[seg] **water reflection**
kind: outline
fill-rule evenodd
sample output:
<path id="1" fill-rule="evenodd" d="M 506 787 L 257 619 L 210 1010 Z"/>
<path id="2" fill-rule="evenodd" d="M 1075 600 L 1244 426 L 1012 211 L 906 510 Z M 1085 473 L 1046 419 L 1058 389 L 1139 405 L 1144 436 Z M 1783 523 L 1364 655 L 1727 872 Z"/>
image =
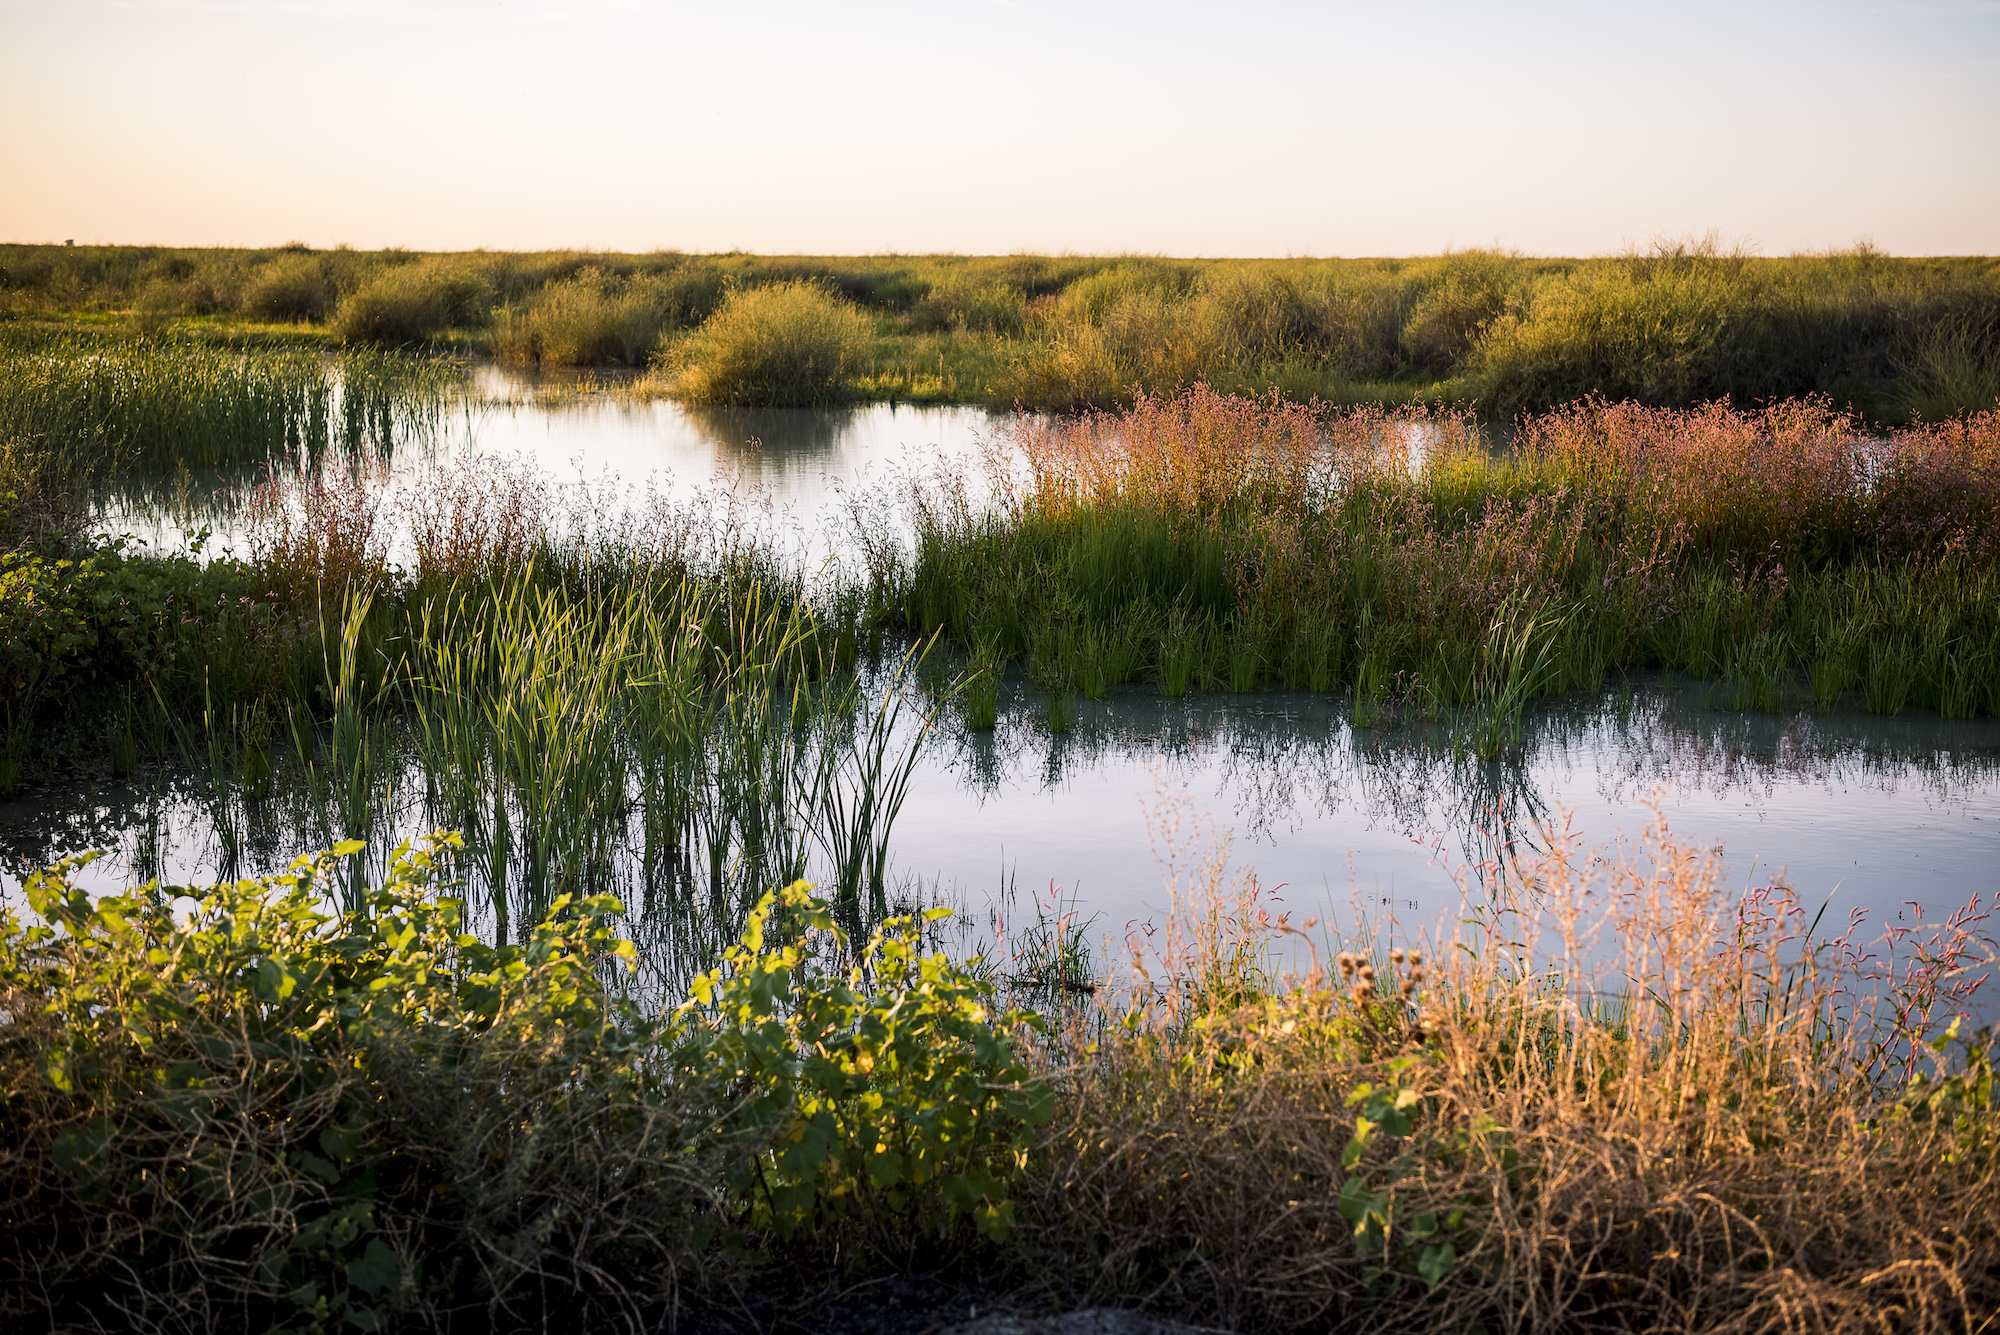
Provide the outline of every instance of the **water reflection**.
<path id="1" fill-rule="evenodd" d="M 562 487 L 647 488 L 681 500 L 717 485 L 762 497 L 773 515 L 773 529 L 796 535 L 801 557 L 816 563 L 831 555 L 847 497 L 886 480 L 893 470 L 934 460 L 969 461 L 1003 420 L 981 408 L 869 404 L 829 409 L 749 409 L 693 407 L 635 389 L 633 378 L 594 373 L 587 377 L 537 374 L 486 364 L 472 367 L 451 410 L 363 451 L 345 464 L 368 468 L 385 493 L 439 461 L 474 450 L 522 464 Z M 95 525 L 103 531 L 135 534 L 157 550 L 180 550 L 187 530 L 212 530 L 208 551 L 245 550 L 244 501 L 272 469 L 256 467 L 133 475 L 120 479 L 99 497 Z"/>
<path id="2" fill-rule="evenodd" d="M 1543 824 L 1563 818 L 1593 842 L 1638 832 L 1653 800 L 1681 833 L 1721 846 L 1739 879 L 1785 869 L 1804 894 L 1881 914 L 1908 899 L 1941 901 L 1992 887 L 2000 832 L 2000 721 L 1952 722 L 1925 715 L 1766 716 L 1709 709 L 1702 686 L 1652 679 L 1550 703 L 1531 713 L 1522 752 L 1494 765 L 1472 758 L 1448 718 L 1414 719 L 1381 729 L 1357 728 L 1339 699 L 1279 693 L 1166 700 L 1144 689 L 1079 703 L 1074 729 L 1052 735 L 1033 688 L 1012 681 L 996 729 L 970 732 L 946 720 L 926 746 L 892 842 L 894 880 L 933 886 L 980 910 L 1000 880 L 1065 886 L 1107 928 L 1155 917 L 1166 908 L 1153 848 L 1161 803 L 1183 796 L 1235 843 L 1235 855 L 1304 912 L 1366 905 L 1428 920 L 1458 902 L 1453 869 L 1480 865 L 1509 847 L 1535 847 Z M 113 850 L 90 878 L 107 886 L 158 875 L 177 882 L 267 870 L 344 834 L 306 798 L 282 785 L 257 802 L 194 767 L 148 771 L 132 781 L 85 784 L 0 805 L 0 847 L 10 875 L 89 846 Z M 372 820 L 378 839 L 415 833 L 434 820 L 413 755 L 390 767 Z M 638 904 L 646 887 L 635 868 L 627 897 Z"/>
<path id="3" fill-rule="evenodd" d="M 1144 690 L 1081 703 L 1074 731 L 1051 736 L 1022 686 L 992 733 L 949 733 L 933 753 L 899 835 L 900 856 L 912 867 L 963 866 L 966 885 L 986 884 L 999 863 L 1026 884 L 1081 882 L 1081 898 L 1112 928 L 1164 912 L 1151 828 L 1162 802 L 1182 794 L 1236 843 L 1236 856 L 1305 912 L 1367 907 L 1428 921 L 1458 904 L 1454 871 L 1486 863 L 1506 850 L 1538 847 L 1543 825 L 1563 821 L 1595 843 L 1635 834 L 1651 819 L 1651 801 L 1682 834 L 1723 847 L 1734 877 L 1762 879 L 1782 868 L 1804 894 L 1883 914 L 1910 897 L 1957 901 L 1994 885 L 1993 854 L 2000 845 L 2000 723 L 1905 715 L 1766 716 L 1713 710 L 1703 687 L 1656 677 L 1531 710 L 1521 752 L 1492 765 L 1471 756 L 1451 718 L 1413 719 L 1385 729 L 1357 728 L 1342 701 L 1297 694 L 1210 696 L 1171 702 Z"/>

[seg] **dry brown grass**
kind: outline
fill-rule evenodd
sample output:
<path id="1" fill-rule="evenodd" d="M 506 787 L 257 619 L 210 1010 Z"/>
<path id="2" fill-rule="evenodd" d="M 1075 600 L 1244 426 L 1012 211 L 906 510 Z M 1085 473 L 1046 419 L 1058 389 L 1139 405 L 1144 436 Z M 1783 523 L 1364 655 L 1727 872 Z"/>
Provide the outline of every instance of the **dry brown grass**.
<path id="1" fill-rule="evenodd" d="M 1929 1046 L 1992 962 L 1992 941 L 1980 935 L 1980 901 L 1889 952 L 1861 950 L 1858 924 L 1832 940 L 1809 938 L 1802 904 L 1783 883 L 1732 893 L 1717 857 L 1656 823 L 1634 848 L 1588 851 L 1552 830 L 1547 854 L 1482 869 L 1495 899 L 1437 940 L 1371 943 L 1371 954 L 1345 954 L 1339 979 L 1315 971 L 1272 988 L 1259 968 L 1265 933 L 1300 929 L 1259 912 L 1254 883 L 1230 888 L 1212 874 L 1201 894 L 1179 898 L 1173 927 L 1135 956 L 1129 1015 L 1061 1071 L 1059 1112 L 1032 1170 L 1030 1246 L 1048 1264 L 1041 1282 L 1067 1302 L 1120 1301 L 1254 1330 L 1410 1329 L 1855 1332 L 1991 1330 L 2000 1312 L 2000 1126 L 1994 1118 L 1990 1038 Z M 1358 1114 L 1383 1124 L 1356 1143 Z"/>
<path id="2" fill-rule="evenodd" d="M 387 465 L 361 462 L 349 468 L 329 466 L 306 474 L 275 474 L 253 492 L 245 517 L 253 559 L 269 589 L 294 606 L 317 605 L 329 597 L 337 607 L 345 590 L 368 591 L 379 587 L 388 573 L 389 522 L 384 512 Z"/>

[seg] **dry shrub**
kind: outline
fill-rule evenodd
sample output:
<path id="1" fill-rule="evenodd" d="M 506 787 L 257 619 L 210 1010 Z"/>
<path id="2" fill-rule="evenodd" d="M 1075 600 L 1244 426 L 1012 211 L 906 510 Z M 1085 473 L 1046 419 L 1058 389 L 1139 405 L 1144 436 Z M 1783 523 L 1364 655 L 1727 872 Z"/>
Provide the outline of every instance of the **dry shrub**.
<path id="1" fill-rule="evenodd" d="M 406 507 L 411 523 L 417 581 L 423 584 L 469 584 L 507 579 L 526 567 L 546 539 L 550 516 L 547 480 L 527 462 L 469 452 L 416 478 L 407 489 Z"/>
<path id="2" fill-rule="evenodd" d="M 253 560 L 268 590 L 294 605 L 338 605 L 345 590 L 366 591 L 379 587 L 387 574 L 388 531 L 383 515 L 386 465 L 360 464 L 351 469 L 320 468 L 304 474 L 275 474 L 254 491 L 246 511 L 246 523 Z"/>
<path id="3" fill-rule="evenodd" d="M 1809 937 L 1806 908 L 1784 883 L 1732 893 L 1719 858 L 1656 821 L 1635 847 L 1586 851 L 1562 830 L 1545 830 L 1547 851 L 1487 866 L 1462 926 L 1429 941 L 1375 941 L 1339 957 L 1339 971 L 1263 986 L 1267 934 L 1300 929 L 1260 911 L 1254 883 L 1226 887 L 1214 862 L 1202 894 L 1176 896 L 1172 927 L 1136 955 L 1130 1010 L 1086 1056 L 1059 1072 L 1058 1114 L 1035 1162 L 1029 1245 L 1051 1268 L 1040 1280 L 1069 1302 L 1134 1302 L 1243 1329 L 1707 1330 L 1753 1332 L 1980 1331 L 2000 1317 L 2000 1152 L 1990 1032 L 1958 1044 L 1940 1026 L 1970 1000 L 1994 959 L 1979 900 L 1915 935 L 1891 930 L 1878 950 L 1863 949 L 1858 921 L 1832 940 Z"/>

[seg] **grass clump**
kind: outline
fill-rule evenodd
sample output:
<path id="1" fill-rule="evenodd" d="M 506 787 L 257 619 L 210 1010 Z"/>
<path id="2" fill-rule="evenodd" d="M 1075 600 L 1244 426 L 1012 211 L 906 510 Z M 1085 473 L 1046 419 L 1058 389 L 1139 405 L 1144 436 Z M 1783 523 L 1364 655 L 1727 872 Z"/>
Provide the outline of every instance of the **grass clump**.
<path id="1" fill-rule="evenodd" d="M 344 296 L 330 321 L 331 331 L 344 343 L 399 346 L 432 343 L 452 327 L 487 323 L 495 294 L 488 278 L 476 267 L 445 262 L 415 260 L 379 271 Z"/>
<path id="2" fill-rule="evenodd" d="M 643 366 L 651 357 L 665 334 L 702 323 L 723 299 L 721 272 L 711 267 L 690 264 L 663 274 L 644 274 L 628 277 L 594 266 L 544 288 L 523 307 L 503 314 L 495 332 L 495 353 L 502 361 L 549 366 Z"/>
<path id="3" fill-rule="evenodd" d="M 820 406 L 848 398 L 873 326 L 866 316 L 819 283 L 800 281 L 730 291 L 710 319 L 669 352 L 675 393 L 691 403 L 730 406 Z"/>

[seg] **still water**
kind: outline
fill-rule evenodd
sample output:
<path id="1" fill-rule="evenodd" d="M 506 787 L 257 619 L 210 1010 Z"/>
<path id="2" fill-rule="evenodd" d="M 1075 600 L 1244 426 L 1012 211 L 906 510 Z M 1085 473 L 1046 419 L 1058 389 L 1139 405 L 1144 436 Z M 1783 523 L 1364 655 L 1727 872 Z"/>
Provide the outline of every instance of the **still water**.
<path id="1" fill-rule="evenodd" d="M 961 905 L 977 921 L 1057 901 L 1111 948 L 1167 910 L 1165 863 L 1174 848 L 1220 847 L 1291 912 L 1429 925 L 1455 911 L 1465 870 L 1508 846 L 1536 847 L 1557 827 L 1594 846 L 1636 836 L 1657 809 L 1678 834 L 1721 849 L 1733 879 L 1746 886 L 1783 875 L 1835 922 L 1862 908 L 1873 923 L 1931 918 L 2000 887 L 2000 721 L 1949 722 L 1911 709 L 1900 716 L 1746 714 L 1717 708 L 1704 684 L 1650 676 L 1531 708 L 1518 754 L 1495 766 L 1463 756 L 1448 720 L 1406 720 L 1385 728 L 1356 728 L 1342 700 L 1278 691 L 1165 700 L 1150 688 L 1119 689 L 1100 702 L 1080 701 L 1073 731 L 1050 733 L 1033 687 L 1009 681 L 996 730 L 970 733 L 945 716 L 923 747 L 893 836 L 892 878 L 909 894 Z M 563 384 L 483 368 L 430 454 L 476 450 L 527 461 L 560 483 L 730 488 L 758 496 L 804 560 L 836 554 L 842 508 L 886 503 L 897 472 L 971 463 L 1006 423 L 980 409 L 870 406 L 840 411 L 705 410 L 618 393 L 560 393 Z M 10 890 L 23 866 L 92 845 L 110 849 L 89 878 L 108 887 L 138 873 L 189 883 L 217 873 L 219 846 L 200 783 L 158 779 L 36 795 L 0 807 L 0 837 Z M 180 523 L 139 506 L 104 516 L 170 547 Z M 301 850 L 275 829 L 249 846 L 244 872 L 267 870 Z M 389 823 L 405 834 L 423 823 L 413 799 Z"/>

